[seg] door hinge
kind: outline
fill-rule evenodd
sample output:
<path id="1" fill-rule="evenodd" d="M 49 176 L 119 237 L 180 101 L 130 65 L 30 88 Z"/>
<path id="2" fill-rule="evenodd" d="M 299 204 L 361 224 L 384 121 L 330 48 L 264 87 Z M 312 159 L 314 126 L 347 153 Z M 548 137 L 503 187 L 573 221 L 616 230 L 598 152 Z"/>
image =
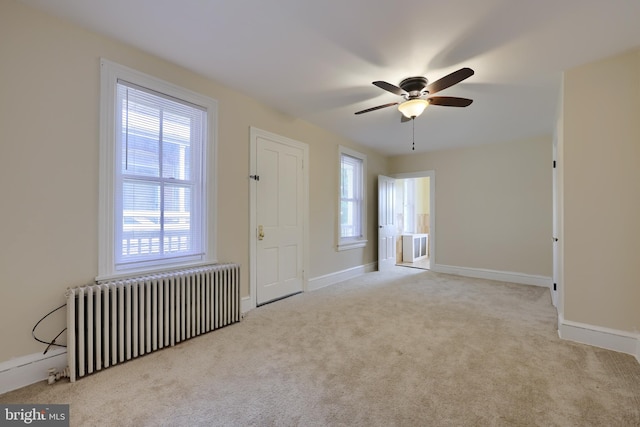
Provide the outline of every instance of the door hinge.
<path id="1" fill-rule="evenodd" d="M 553 160 L 553 168 L 556 168 L 556 160 Z"/>
<path id="2" fill-rule="evenodd" d="M 255 181 L 259 181 L 260 179 L 259 175 L 250 175 L 249 178 L 255 180 Z"/>
<path id="3" fill-rule="evenodd" d="M 557 291 L 557 283 L 553 283 L 553 290 L 556 291 Z"/>

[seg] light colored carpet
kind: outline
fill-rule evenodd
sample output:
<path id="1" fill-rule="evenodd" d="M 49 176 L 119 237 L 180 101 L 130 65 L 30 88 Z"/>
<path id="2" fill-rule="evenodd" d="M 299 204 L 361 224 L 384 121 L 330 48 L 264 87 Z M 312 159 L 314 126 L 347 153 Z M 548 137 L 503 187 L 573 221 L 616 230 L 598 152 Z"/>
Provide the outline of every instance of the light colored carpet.
<path id="1" fill-rule="evenodd" d="M 640 364 L 631 356 L 559 340 L 556 329 L 556 318 L 548 289 L 444 275 L 415 269 L 397 267 L 389 273 L 372 273 L 314 292 L 298 295 L 251 311 L 242 322 L 87 377 L 73 384 L 65 380 L 53 386 L 40 383 L 0 396 L 0 403 L 70 403 L 72 426 L 134 425 L 206 426 L 640 426 Z"/>

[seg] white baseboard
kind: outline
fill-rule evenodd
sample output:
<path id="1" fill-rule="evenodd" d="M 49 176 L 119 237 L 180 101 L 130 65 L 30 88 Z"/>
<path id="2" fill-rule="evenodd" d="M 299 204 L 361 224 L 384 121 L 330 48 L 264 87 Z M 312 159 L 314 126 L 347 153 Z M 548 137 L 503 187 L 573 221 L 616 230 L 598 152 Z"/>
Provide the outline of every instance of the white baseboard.
<path id="1" fill-rule="evenodd" d="M 377 267 L 377 261 L 369 264 L 363 265 L 332 273 L 314 278 L 309 279 L 306 291 L 308 292 L 317 290 L 361 275 L 370 272 L 376 271 Z M 244 314 L 256 308 L 252 298 L 249 296 L 241 297 L 241 313 Z"/>
<path id="2" fill-rule="evenodd" d="M 0 394 L 21 388 L 47 379 L 49 368 L 55 368 L 62 371 L 67 365 L 66 348 L 57 348 L 51 350 L 45 355 L 38 353 L 20 357 L 0 363 Z"/>
<path id="3" fill-rule="evenodd" d="M 558 291 L 556 290 L 551 289 L 552 305 L 557 308 L 558 306 Z"/>
<path id="4" fill-rule="evenodd" d="M 640 334 L 636 334 L 628 332 L 602 327 L 564 320 L 560 315 L 559 320 L 558 334 L 561 339 L 577 342 L 632 355 L 640 362 Z"/>
<path id="5" fill-rule="evenodd" d="M 457 275 L 468 277 L 493 280 L 521 284 L 546 287 L 552 289 L 552 278 L 547 276 L 532 275 L 528 274 L 513 272 L 474 268 L 462 267 L 436 264 L 432 266 L 431 270 L 435 272 Z"/>
<path id="6" fill-rule="evenodd" d="M 313 278 L 310 279 L 308 283 L 308 291 L 314 291 L 346 280 L 360 276 L 360 275 L 376 271 L 377 267 L 377 262 L 367 264 L 355 267 Z"/>
<path id="7" fill-rule="evenodd" d="M 241 298 L 240 305 L 241 312 L 243 315 L 248 312 L 254 309 L 255 309 L 255 304 L 254 304 L 252 299 L 250 296 L 246 296 Z"/>

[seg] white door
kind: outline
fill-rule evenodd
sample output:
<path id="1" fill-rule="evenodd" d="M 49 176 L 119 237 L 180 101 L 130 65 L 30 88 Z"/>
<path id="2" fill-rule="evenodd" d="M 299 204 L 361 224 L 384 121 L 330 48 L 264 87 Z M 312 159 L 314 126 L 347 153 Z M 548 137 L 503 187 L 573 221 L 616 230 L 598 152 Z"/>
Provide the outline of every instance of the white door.
<path id="1" fill-rule="evenodd" d="M 395 223 L 395 179 L 380 175 L 378 178 L 378 242 L 378 270 L 383 271 L 392 267 L 396 264 L 396 241 L 397 227 Z"/>
<path id="2" fill-rule="evenodd" d="M 259 305 L 303 291 L 303 260 L 304 206 L 303 202 L 305 190 L 303 168 L 304 152 L 302 148 L 280 142 L 277 138 L 270 138 L 269 134 L 255 135 L 256 157 L 255 167 L 257 177 L 254 177 L 256 185 L 255 232 L 255 268 L 256 304 Z"/>

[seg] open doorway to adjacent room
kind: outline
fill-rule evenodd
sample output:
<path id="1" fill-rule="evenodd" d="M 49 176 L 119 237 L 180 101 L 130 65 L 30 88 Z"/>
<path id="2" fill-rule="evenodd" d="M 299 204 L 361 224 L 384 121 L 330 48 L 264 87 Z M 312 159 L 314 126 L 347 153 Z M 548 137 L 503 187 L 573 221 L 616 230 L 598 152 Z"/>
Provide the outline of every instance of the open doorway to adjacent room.
<path id="1" fill-rule="evenodd" d="M 395 206 L 397 230 L 396 251 L 396 265 L 422 269 L 430 269 L 431 265 L 430 252 L 430 239 L 432 222 L 430 217 L 432 212 L 431 201 L 431 177 L 426 175 L 421 177 L 397 178 L 395 192 L 396 197 Z"/>

